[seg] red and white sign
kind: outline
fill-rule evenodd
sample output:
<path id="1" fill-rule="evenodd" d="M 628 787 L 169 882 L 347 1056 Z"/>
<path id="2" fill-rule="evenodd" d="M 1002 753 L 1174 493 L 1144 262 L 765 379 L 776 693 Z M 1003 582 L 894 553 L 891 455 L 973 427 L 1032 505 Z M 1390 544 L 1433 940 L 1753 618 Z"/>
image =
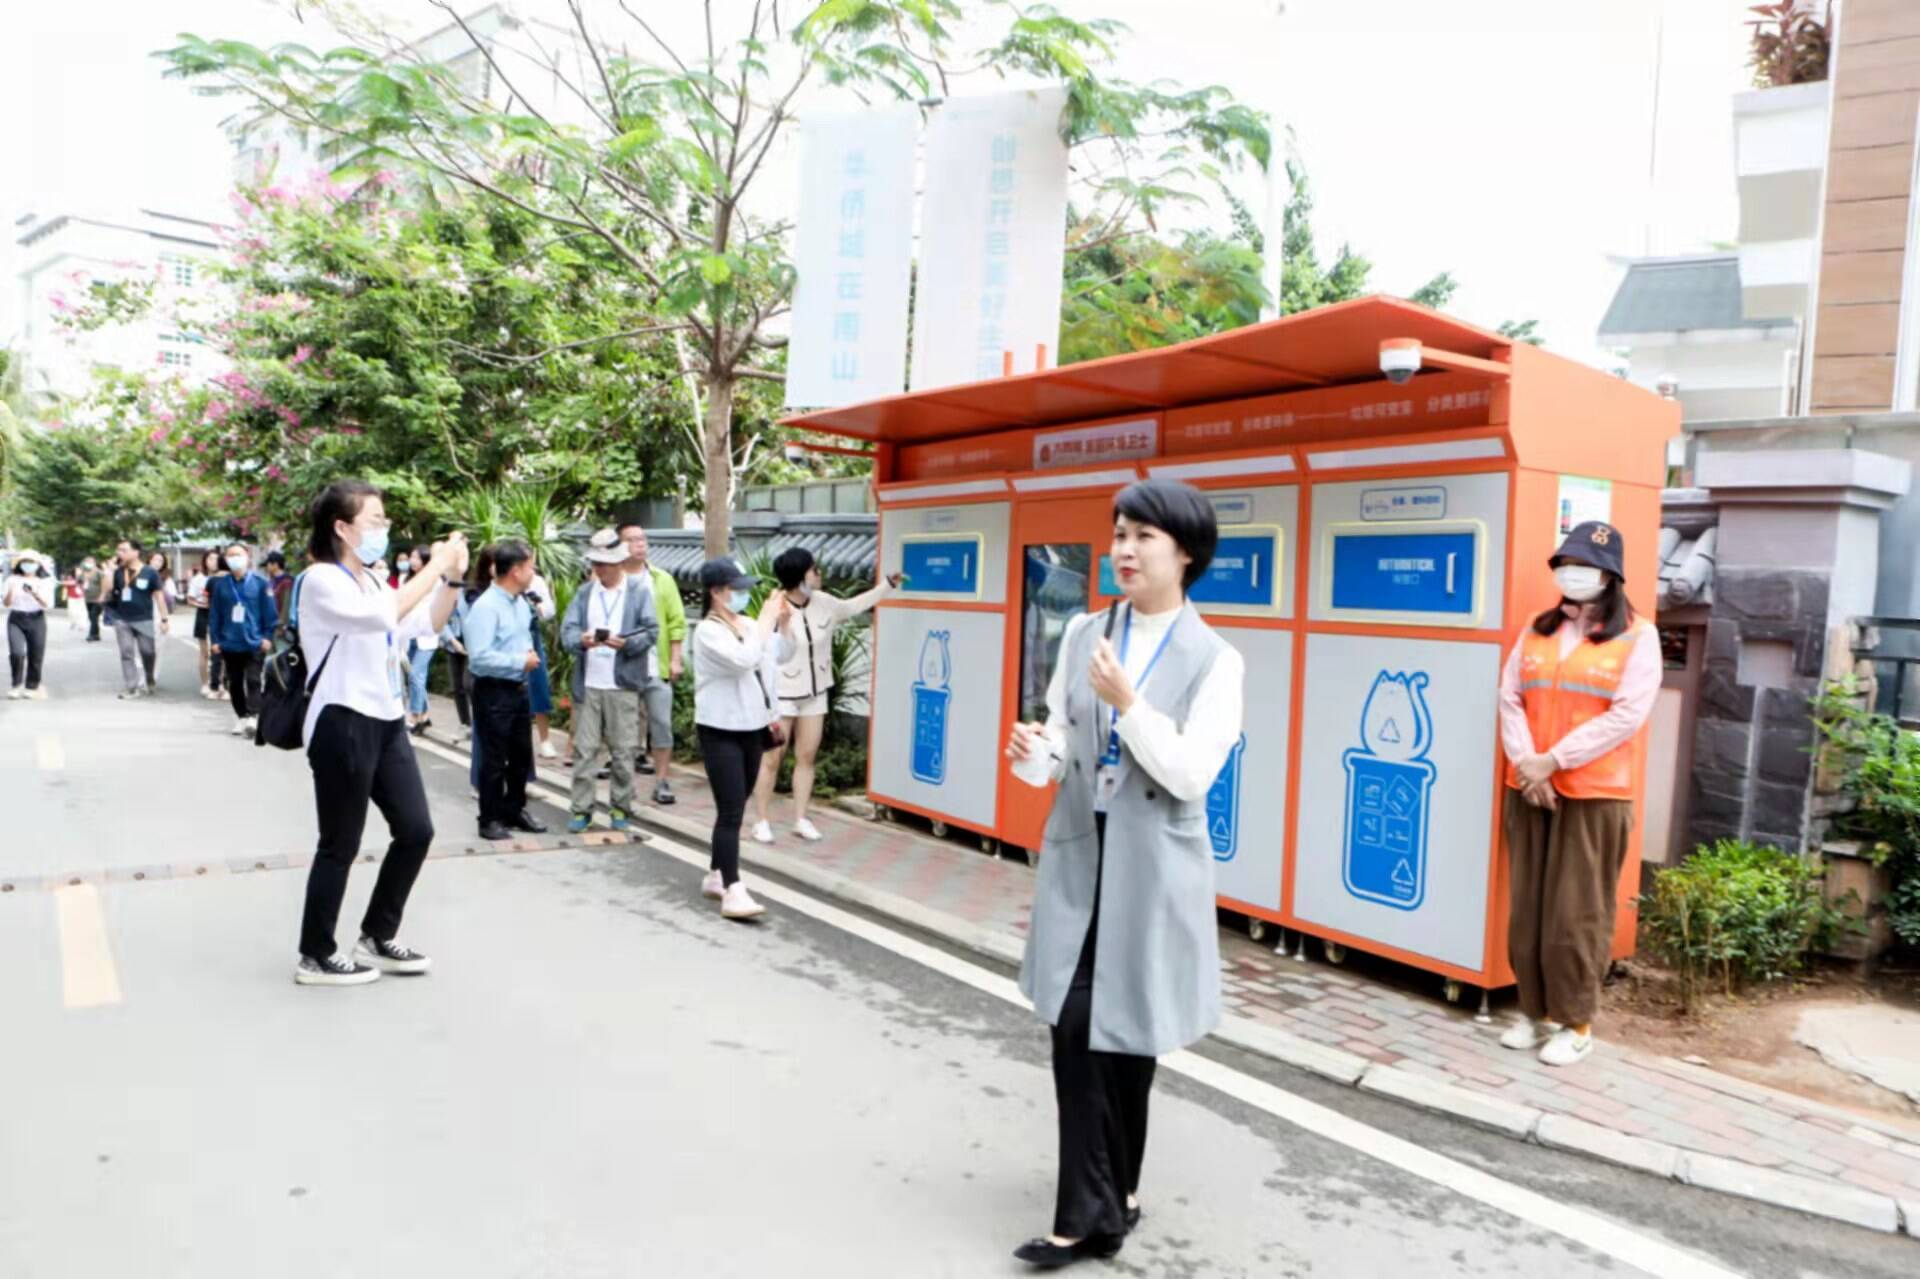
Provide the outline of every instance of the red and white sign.
<path id="1" fill-rule="evenodd" d="M 1144 459 L 1157 456 L 1159 421 L 1155 416 L 1036 433 L 1033 442 L 1033 469 L 1037 471 L 1115 461 Z"/>

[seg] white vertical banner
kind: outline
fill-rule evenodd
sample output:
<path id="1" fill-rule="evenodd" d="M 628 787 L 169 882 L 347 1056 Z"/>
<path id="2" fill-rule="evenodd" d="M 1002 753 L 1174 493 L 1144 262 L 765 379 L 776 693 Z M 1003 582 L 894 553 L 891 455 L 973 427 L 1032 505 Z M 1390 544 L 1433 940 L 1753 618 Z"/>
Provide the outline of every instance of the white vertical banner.
<path id="1" fill-rule="evenodd" d="M 913 165 L 919 112 L 908 106 L 811 120 L 802 124 L 802 176 L 795 245 L 796 281 L 786 381 L 787 406 L 832 407 L 900 392 L 905 369 L 913 220 Z"/>
<path id="2" fill-rule="evenodd" d="M 1057 364 L 1067 198 L 1067 149 L 1058 132 L 1067 90 L 1052 87 L 947 101 L 935 111 L 928 131 L 911 386 L 920 389 L 1001 376 L 1005 352 L 1011 352 L 1016 373 Z"/>

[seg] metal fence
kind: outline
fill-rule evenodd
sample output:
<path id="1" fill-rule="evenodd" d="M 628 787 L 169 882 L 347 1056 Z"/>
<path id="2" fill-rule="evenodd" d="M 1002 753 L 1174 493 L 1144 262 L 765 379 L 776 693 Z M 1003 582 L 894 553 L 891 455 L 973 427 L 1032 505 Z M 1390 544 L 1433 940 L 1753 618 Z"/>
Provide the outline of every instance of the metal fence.
<path id="1" fill-rule="evenodd" d="M 1874 711 L 1892 716 L 1906 727 L 1920 729 L 1920 618 L 1868 617 L 1857 619 L 1859 640 L 1854 649 L 1854 658 L 1871 662 L 1875 667 L 1877 682 Z"/>

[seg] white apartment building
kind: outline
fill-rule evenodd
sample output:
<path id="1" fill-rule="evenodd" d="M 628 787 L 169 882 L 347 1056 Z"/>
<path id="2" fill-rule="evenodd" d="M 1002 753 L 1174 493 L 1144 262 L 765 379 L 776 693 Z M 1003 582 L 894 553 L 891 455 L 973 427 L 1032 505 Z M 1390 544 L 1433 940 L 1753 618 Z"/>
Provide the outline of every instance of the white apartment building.
<path id="1" fill-rule="evenodd" d="M 16 312 L 20 326 L 15 348 L 26 364 L 27 390 L 38 409 L 90 392 L 97 369 L 170 370 L 186 380 L 202 381 L 230 367 L 224 355 L 178 323 L 201 316 L 214 302 L 217 287 L 207 266 L 222 253 L 215 224 L 153 210 L 141 210 L 123 218 L 76 213 L 22 217 L 14 227 Z M 116 280 L 156 282 L 155 303 L 143 319 L 75 333 L 60 324 L 62 315 L 85 304 L 91 283 Z"/>

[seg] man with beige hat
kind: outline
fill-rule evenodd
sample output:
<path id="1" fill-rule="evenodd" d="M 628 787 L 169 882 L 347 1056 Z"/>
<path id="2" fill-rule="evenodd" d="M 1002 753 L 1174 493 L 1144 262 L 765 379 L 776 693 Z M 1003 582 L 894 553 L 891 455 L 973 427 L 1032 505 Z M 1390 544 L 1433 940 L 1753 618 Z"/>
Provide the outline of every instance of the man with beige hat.
<path id="1" fill-rule="evenodd" d="M 610 782 L 609 815 L 614 830 L 627 830 L 634 807 L 633 762 L 640 745 L 639 692 L 645 688 L 659 625 L 650 584 L 645 577 L 628 578 L 625 568 L 630 553 L 616 531 L 608 527 L 592 535 L 586 555 L 594 579 L 577 591 L 562 621 L 561 644 L 574 657 L 571 682 L 573 755 L 570 831 L 578 834 L 590 824 L 594 805 L 597 758 L 603 748 L 607 751 Z"/>

